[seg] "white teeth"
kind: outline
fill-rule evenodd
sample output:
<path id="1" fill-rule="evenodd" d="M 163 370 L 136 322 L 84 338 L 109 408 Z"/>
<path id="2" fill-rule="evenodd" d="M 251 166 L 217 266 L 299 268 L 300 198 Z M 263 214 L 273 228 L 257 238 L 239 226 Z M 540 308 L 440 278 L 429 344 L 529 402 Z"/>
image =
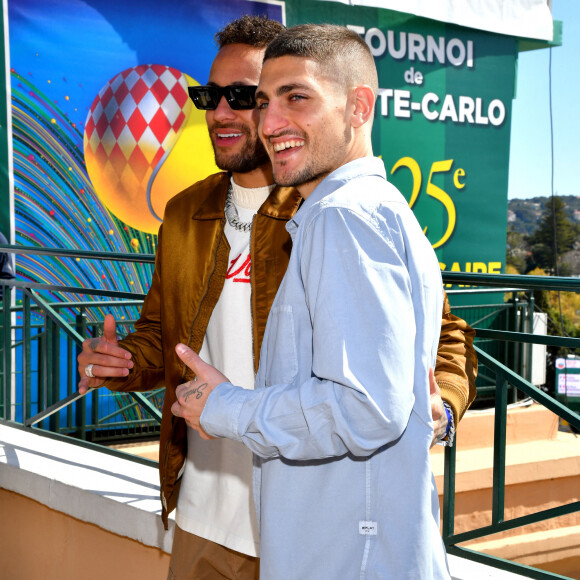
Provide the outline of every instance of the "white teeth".
<path id="1" fill-rule="evenodd" d="M 297 147 L 301 147 L 304 145 L 304 141 L 300 141 L 293 140 L 282 143 L 277 143 L 273 144 L 274 151 L 277 152 L 283 151 L 283 150 Z"/>
<path id="2" fill-rule="evenodd" d="M 218 134 L 218 137 L 221 138 L 229 138 L 238 137 L 242 135 L 242 133 L 233 133 L 229 134 Z"/>

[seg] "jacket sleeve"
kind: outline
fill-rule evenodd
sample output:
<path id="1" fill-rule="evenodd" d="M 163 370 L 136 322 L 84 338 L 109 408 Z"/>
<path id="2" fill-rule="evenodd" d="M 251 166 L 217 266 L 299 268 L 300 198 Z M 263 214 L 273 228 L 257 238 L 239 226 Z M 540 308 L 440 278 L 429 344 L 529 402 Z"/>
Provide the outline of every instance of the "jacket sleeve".
<path id="1" fill-rule="evenodd" d="M 119 346 L 131 352 L 134 366 L 126 378 L 112 378 L 107 380 L 104 386 L 115 391 L 147 391 L 156 389 L 164 386 L 164 362 L 162 346 L 161 317 L 160 307 L 161 301 L 161 281 L 162 225 L 159 234 L 154 273 L 149 291 L 144 301 L 139 319 L 135 324 L 135 331 L 119 341 Z"/>
<path id="2" fill-rule="evenodd" d="M 441 390 L 442 399 L 449 404 L 453 411 L 456 425 L 461 419 L 476 395 L 475 381 L 478 367 L 477 358 L 473 345 L 475 331 L 462 319 L 452 314 L 447 296 L 445 293 L 442 319 L 441 332 L 437 355 L 437 360 L 435 370 L 435 378 Z"/>

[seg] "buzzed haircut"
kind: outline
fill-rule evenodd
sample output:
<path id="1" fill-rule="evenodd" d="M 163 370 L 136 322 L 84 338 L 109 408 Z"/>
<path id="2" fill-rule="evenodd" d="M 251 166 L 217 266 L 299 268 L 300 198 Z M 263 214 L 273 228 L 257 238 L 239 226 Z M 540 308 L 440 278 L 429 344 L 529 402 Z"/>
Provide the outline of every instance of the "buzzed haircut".
<path id="1" fill-rule="evenodd" d="M 361 84 L 370 86 L 377 97 L 378 91 L 378 78 L 374 60 L 369 48 L 363 39 L 356 33 L 342 26 L 327 24 L 304 24 L 291 27 L 279 33 L 270 43 L 265 52 L 264 61 L 285 56 L 293 56 L 307 58 L 316 61 L 323 71 L 338 82 L 348 87 Z"/>
<path id="2" fill-rule="evenodd" d="M 228 24 L 221 30 L 215 34 L 215 39 L 220 49 L 228 45 L 235 44 L 243 44 L 258 48 L 264 48 L 277 36 L 286 29 L 281 23 L 266 16 L 259 16 L 245 15 L 240 18 L 233 21 Z"/>

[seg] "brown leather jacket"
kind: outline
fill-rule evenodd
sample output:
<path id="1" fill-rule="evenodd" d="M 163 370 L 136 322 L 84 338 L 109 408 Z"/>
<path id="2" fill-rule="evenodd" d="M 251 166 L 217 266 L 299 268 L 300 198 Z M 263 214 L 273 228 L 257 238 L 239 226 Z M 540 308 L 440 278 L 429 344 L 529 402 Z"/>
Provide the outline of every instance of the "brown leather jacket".
<path id="1" fill-rule="evenodd" d="M 219 172 L 193 185 L 170 200 L 166 207 L 163 225 L 160 229 L 154 275 L 134 332 L 120 341 L 120 345 L 131 352 L 134 367 L 126 379 L 109 379 L 104 386 L 117 391 L 148 391 L 166 385 L 161 425 L 159 465 L 164 524 L 167 528 L 167 515 L 176 507 L 182 467 L 187 454 L 186 422 L 171 415 L 171 407 L 175 400 L 175 387 L 194 377 L 176 355 L 173 347 L 180 341 L 199 353 L 210 317 L 222 290 L 229 261 L 229 246 L 224 234 L 224 207 L 230 176 Z M 252 258 L 251 273 L 254 365 L 258 364 L 261 344 L 269 311 L 289 260 L 291 241 L 284 225 L 298 209 L 301 199 L 297 191 L 289 188 L 276 188 L 257 213 L 252 229 L 250 250 Z M 450 314 L 447 299 L 443 313 L 442 332 L 436 367 L 436 378 L 445 398 L 453 408 L 457 422 L 475 395 L 474 383 L 477 364 L 473 346 L 474 333 L 465 322 Z"/>

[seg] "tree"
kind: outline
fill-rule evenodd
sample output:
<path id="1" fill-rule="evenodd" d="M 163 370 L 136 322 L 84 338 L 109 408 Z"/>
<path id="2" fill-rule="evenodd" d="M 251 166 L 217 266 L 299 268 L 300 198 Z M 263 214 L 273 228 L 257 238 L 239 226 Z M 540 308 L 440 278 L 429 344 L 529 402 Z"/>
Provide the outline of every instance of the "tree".
<path id="1" fill-rule="evenodd" d="M 507 233 L 506 262 L 506 266 L 513 266 L 517 274 L 523 274 L 526 270 L 526 257 L 529 253 L 529 249 L 526 242 L 526 236 L 522 233 L 514 230 L 510 224 Z"/>
<path id="2" fill-rule="evenodd" d="M 538 228 L 527 239 L 532 255 L 532 263 L 528 265 L 528 270 L 538 267 L 548 270 L 552 273 L 556 273 L 557 260 L 566 252 L 572 249 L 580 233 L 578 226 L 572 222 L 566 214 L 564 203 L 558 196 L 547 200 L 545 204 Z M 564 272 L 557 272 L 564 275 Z"/>

